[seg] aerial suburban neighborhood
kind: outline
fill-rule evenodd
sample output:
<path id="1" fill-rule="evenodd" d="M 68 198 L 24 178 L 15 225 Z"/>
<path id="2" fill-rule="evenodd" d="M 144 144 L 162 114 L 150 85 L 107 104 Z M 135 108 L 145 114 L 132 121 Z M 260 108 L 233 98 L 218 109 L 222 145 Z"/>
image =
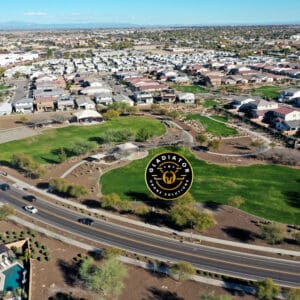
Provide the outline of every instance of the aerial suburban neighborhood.
<path id="1" fill-rule="evenodd" d="M 214 0 L 204 5 L 192 0 L 186 0 L 190 19 L 182 15 L 183 4 L 173 2 L 172 7 L 154 0 L 158 10 L 157 17 L 149 3 L 137 6 L 137 1 L 128 1 L 128 8 L 116 0 L 102 6 L 95 0 L 86 1 L 95 11 L 88 11 L 84 3 L 75 3 L 71 10 L 63 3 L 53 0 L 53 4 L 28 1 L 28 7 L 13 0 L 0 6 L 0 154 L 0 299 L 63 300 L 95 299 L 116 300 L 186 300 L 277 299 L 300 300 L 300 19 L 290 19 L 300 7 L 297 1 L 289 0 L 290 6 L 274 1 L 270 13 L 254 15 L 254 9 L 261 4 L 254 0 L 250 8 L 244 3 L 235 4 Z M 225 12 L 222 16 L 213 10 L 214 5 Z M 275 13 L 281 13 L 281 19 L 274 20 Z M 135 18 L 128 18 L 130 9 Z"/>

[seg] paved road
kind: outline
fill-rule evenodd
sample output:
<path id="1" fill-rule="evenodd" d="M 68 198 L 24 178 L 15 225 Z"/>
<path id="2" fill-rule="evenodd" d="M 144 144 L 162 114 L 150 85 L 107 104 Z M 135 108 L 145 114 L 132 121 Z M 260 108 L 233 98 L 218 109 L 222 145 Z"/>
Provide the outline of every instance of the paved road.
<path id="1" fill-rule="evenodd" d="M 88 239 L 94 240 L 103 243 L 122 248 L 129 251 L 169 261 L 175 261 L 182 260 L 191 262 L 200 269 L 251 279 L 271 278 L 279 284 L 287 286 L 300 286 L 300 263 L 292 261 L 271 258 L 209 247 L 194 244 L 184 243 L 160 236 L 99 220 L 91 227 L 80 224 L 77 220 L 83 215 L 74 212 L 39 199 L 34 205 L 39 209 L 38 215 L 32 216 L 42 222 L 50 224 Z M 0 191 L 0 202 L 5 203 L 9 203 L 19 211 L 25 213 L 21 207 L 29 203 L 22 199 L 24 192 L 11 187 L 10 191 Z"/>

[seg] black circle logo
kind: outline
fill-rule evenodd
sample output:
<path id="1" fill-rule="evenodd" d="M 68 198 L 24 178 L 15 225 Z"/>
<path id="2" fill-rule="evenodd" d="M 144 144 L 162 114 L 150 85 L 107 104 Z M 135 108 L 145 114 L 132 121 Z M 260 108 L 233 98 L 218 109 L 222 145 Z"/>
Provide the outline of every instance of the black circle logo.
<path id="1" fill-rule="evenodd" d="M 162 153 L 154 157 L 149 163 L 146 169 L 145 176 L 146 183 L 149 189 L 153 194 L 162 199 L 167 200 L 171 200 L 176 199 L 188 192 L 192 184 L 193 178 L 193 172 L 190 163 L 183 156 L 176 153 L 170 152 L 165 152 L 167 153 Z"/>

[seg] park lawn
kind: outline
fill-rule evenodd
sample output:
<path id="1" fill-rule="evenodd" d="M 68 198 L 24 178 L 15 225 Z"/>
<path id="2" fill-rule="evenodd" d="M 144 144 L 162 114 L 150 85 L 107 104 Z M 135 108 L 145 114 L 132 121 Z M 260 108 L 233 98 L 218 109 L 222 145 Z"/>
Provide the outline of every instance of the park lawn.
<path id="1" fill-rule="evenodd" d="M 103 134 L 106 130 L 117 129 L 129 129 L 136 133 L 136 132 L 142 128 L 148 128 L 150 132 L 157 136 L 161 135 L 165 132 L 165 128 L 162 123 L 154 119 L 139 117 L 120 117 L 95 126 L 70 126 L 62 128 L 49 130 L 45 131 L 43 134 L 21 140 L 0 144 L 0 162 L 2 161 L 9 162 L 13 153 L 23 153 L 32 157 L 34 161 L 41 163 L 57 163 L 59 162 L 57 154 L 57 150 L 70 147 L 74 142 L 89 141 L 100 141 L 101 134 Z"/>
<path id="2" fill-rule="evenodd" d="M 283 89 L 282 87 L 274 86 L 263 86 L 256 89 L 254 89 L 254 93 L 259 96 L 263 98 L 271 99 L 275 99 L 278 98 L 279 94 L 279 92 Z"/>
<path id="3" fill-rule="evenodd" d="M 219 104 L 218 103 L 218 102 L 214 100 L 205 100 L 203 104 L 204 107 L 207 108 L 213 107 Z"/>
<path id="4" fill-rule="evenodd" d="M 252 214 L 268 219 L 284 223 L 300 225 L 300 206 L 299 202 L 300 196 L 299 186 L 300 178 L 300 170 L 287 167 L 272 165 L 256 165 L 241 167 L 228 167 L 207 163 L 197 159 L 186 149 L 180 148 L 178 152 L 183 153 L 186 158 L 191 162 L 194 174 L 194 182 L 190 191 L 198 202 L 226 204 L 229 197 L 239 195 L 245 199 L 245 203 L 241 207 L 241 209 Z M 150 195 L 145 183 L 144 174 L 146 166 L 152 157 L 156 154 L 168 150 L 164 148 L 160 148 L 151 151 L 148 157 L 141 160 L 137 160 L 122 168 L 113 170 L 103 175 L 100 180 L 101 188 L 103 194 L 109 194 L 114 192 L 120 195 L 122 199 L 145 201 Z M 288 182 L 281 179 L 288 178 Z"/>
<path id="5" fill-rule="evenodd" d="M 187 86 L 183 85 L 173 85 L 170 87 L 178 91 L 180 91 L 186 93 L 195 93 L 193 94 L 202 93 L 206 93 L 207 91 L 208 90 L 204 87 L 197 85 L 191 85 Z"/>
<path id="6" fill-rule="evenodd" d="M 188 116 L 187 114 L 187 119 L 193 120 L 197 120 L 205 128 L 208 133 L 218 136 L 225 136 L 223 137 L 235 135 L 237 134 L 237 130 L 229 127 L 224 124 L 217 122 L 214 121 L 204 116 L 201 116 L 197 114 L 189 114 Z M 222 117 L 218 116 L 213 116 L 216 120 L 223 121 L 223 122 L 228 121 Z"/>

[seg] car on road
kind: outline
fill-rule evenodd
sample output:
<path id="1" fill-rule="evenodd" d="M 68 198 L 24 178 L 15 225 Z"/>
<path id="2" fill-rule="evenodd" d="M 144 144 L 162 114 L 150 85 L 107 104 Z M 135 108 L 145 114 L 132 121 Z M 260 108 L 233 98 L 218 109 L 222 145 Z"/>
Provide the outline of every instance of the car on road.
<path id="1" fill-rule="evenodd" d="M 36 214 L 38 211 L 38 209 L 31 205 L 27 205 L 29 206 L 24 206 L 24 210 L 33 214 Z"/>
<path id="2" fill-rule="evenodd" d="M 82 223 L 82 224 L 91 226 L 94 222 L 94 220 L 90 218 L 80 218 L 79 220 L 78 218 L 78 222 Z"/>
<path id="3" fill-rule="evenodd" d="M 23 199 L 30 202 L 34 202 L 38 199 L 33 195 L 26 195 L 22 197 L 24 198 Z"/>
<path id="4" fill-rule="evenodd" d="M 1 184 L 0 188 L 1 186 L 1 190 L 6 191 L 10 189 L 10 188 L 9 184 L 5 183 Z"/>

